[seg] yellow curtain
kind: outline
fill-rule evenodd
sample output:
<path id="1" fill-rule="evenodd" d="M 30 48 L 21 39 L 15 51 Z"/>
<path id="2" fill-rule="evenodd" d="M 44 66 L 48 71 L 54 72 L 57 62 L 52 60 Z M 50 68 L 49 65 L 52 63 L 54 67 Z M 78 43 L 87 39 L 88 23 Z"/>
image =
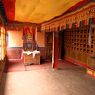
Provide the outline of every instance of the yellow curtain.
<path id="1" fill-rule="evenodd" d="M 1 28 L 1 38 L 2 50 L 2 61 L 5 57 L 6 53 L 6 42 L 5 29 L 3 25 Z"/>

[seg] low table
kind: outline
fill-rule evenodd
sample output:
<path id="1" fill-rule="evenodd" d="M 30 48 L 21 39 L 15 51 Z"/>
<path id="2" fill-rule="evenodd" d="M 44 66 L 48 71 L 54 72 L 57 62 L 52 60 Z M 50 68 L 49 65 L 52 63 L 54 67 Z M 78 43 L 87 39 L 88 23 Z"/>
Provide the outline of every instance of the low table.
<path id="1" fill-rule="evenodd" d="M 40 51 L 35 51 L 37 50 L 33 51 L 23 51 L 23 59 L 24 57 L 23 62 L 24 60 L 24 65 L 36 64 L 40 64 Z"/>

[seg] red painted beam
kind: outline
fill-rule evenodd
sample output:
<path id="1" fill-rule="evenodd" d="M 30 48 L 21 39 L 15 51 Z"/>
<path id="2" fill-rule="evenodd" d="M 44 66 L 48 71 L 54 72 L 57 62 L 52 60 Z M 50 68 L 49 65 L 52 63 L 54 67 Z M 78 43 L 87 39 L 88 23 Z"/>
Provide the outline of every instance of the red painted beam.
<path id="1" fill-rule="evenodd" d="M 86 3 L 92 1 L 90 0 L 83 0 L 73 6 L 66 11 L 72 11 L 78 7 L 83 5 L 86 4 Z"/>
<path id="2" fill-rule="evenodd" d="M 2 0 L 3 6 L 4 4 L 4 9 L 8 20 L 9 20 L 13 21 L 15 18 L 15 1 L 17 0 Z"/>

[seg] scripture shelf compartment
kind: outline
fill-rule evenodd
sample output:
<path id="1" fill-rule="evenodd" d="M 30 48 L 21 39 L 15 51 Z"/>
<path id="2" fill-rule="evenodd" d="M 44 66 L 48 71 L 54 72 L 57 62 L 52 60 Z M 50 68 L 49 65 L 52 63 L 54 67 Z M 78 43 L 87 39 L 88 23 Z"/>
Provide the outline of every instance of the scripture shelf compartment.
<path id="1" fill-rule="evenodd" d="M 75 51 L 87 54 L 93 54 L 94 50 L 92 49 L 95 48 L 95 34 L 94 36 L 95 32 L 95 28 L 92 33 L 89 33 L 89 27 L 87 26 L 85 27 L 83 27 L 78 29 L 74 29 L 68 30 L 64 32 L 64 42 L 65 48 L 68 48 L 72 50 L 77 50 Z M 90 42 L 91 44 L 90 46 L 89 43 L 90 40 L 92 41 Z M 91 40 L 90 38 L 89 40 L 89 36 L 91 36 Z"/>

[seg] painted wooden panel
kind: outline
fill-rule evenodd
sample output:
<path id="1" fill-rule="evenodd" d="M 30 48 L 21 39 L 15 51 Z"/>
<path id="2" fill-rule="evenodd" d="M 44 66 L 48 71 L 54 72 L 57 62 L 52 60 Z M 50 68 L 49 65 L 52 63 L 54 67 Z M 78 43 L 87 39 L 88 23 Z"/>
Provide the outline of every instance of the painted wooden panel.
<path id="1" fill-rule="evenodd" d="M 7 48 L 7 56 L 9 61 L 10 59 L 13 60 L 21 59 L 22 52 L 22 48 L 18 48 L 14 47 L 16 48 Z"/>

